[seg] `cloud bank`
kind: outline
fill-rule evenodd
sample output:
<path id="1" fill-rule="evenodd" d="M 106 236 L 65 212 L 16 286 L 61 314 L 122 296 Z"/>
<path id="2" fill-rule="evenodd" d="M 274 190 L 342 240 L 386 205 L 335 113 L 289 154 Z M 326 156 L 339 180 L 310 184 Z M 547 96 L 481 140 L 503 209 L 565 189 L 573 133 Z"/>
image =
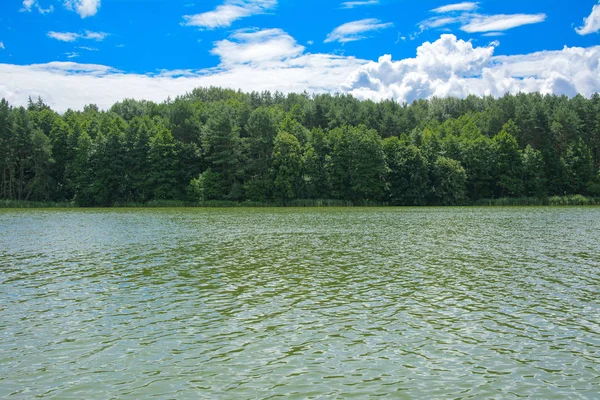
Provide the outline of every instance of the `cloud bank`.
<path id="1" fill-rule="evenodd" d="M 15 105 L 25 105 L 29 96 L 41 96 L 49 105 L 62 112 L 68 108 L 82 109 L 85 104 L 93 103 L 104 109 L 125 98 L 134 98 L 160 101 L 183 94 L 199 86 L 220 86 L 243 90 L 322 93 L 347 92 L 360 98 L 377 100 L 391 98 L 403 103 L 422 98 L 451 96 L 464 97 L 470 94 L 500 96 L 509 93 L 538 91 L 572 96 L 578 93 L 588 96 L 600 91 L 600 46 L 586 48 L 566 47 L 561 50 L 509 56 L 494 56 L 496 43 L 476 48 L 471 42 L 460 40 L 455 35 L 442 35 L 437 41 L 423 43 L 417 50 L 416 57 L 395 61 L 387 54 L 372 62 L 351 57 L 309 53 L 284 31 L 276 29 L 253 31 L 236 31 L 226 40 L 215 42 L 212 52 L 220 58 L 220 64 L 215 69 L 164 71 L 147 74 L 132 74 L 119 71 L 108 66 L 65 62 L 29 65 L 0 64 L 0 95 Z"/>
<path id="2" fill-rule="evenodd" d="M 444 97 L 448 96 L 465 97 L 470 94 L 500 96 L 506 93 L 529 92 L 538 92 L 572 96 L 580 93 L 588 97 L 600 90 L 600 46 L 586 48 L 566 47 L 558 51 L 545 51 L 524 55 L 502 56 L 493 56 L 497 43 L 484 47 L 474 47 L 472 43 L 457 39 L 454 35 L 446 34 L 433 43 L 426 42 L 418 48 L 416 58 L 393 61 L 390 55 L 384 55 L 376 62 L 371 62 L 355 71 L 343 86 L 346 91 L 359 97 L 377 100 L 385 98 L 393 98 L 402 102 L 411 102 L 419 98 Z"/>

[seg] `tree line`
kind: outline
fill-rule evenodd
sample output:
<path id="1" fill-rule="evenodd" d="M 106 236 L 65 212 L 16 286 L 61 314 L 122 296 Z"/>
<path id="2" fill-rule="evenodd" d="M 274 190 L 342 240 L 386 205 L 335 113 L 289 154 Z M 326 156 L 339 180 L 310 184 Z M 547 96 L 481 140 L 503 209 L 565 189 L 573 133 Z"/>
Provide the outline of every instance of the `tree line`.
<path id="1" fill-rule="evenodd" d="M 27 107 L 13 107 L 3 99 L 0 103 L 0 199 L 39 201 L 73 202 L 81 206 L 107 206 L 163 200 L 205 201 L 222 200 L 284 203 L 296 199 L 338 199 L 358 203 L 370 201 L 394 205 L 444 205 L 471 204 L 483 199 L 580 194 L 586 196 L 600 196 L 600 94 L 589 98 L 534 94 L 507 95 L 500 97 L 435 98 L 402 105 L 389 99 L 381 102 L 361 101 L 347 94 L 321 95 L 244 92 L 218 88 L 198 88 L 176 99 L 158 103 L 125 99 L 104 112 L 90 104 L 81 111 L 55 112 L 40 99 L 28 103 Z"/>

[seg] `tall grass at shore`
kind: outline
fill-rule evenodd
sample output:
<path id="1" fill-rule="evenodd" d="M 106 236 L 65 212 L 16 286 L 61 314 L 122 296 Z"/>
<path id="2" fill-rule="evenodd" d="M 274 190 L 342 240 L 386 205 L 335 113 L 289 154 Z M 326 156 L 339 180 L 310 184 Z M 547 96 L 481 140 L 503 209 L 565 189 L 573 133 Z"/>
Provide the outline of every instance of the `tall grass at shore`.
<path id="1" fill-rule="evenodd" d="M 355 202 L 344 200 L 320 199 L 297 199 L 284 202 L 269 202 L 247 201 L 242 202 L 217 200 L 198 202 L 190 202 L 174 200 L 155 200 L 145 203 L 116 203 L 111 207 L 120 208 L 182 208 L 186 207 L 195 208 L 226 208 L 243 207 L 250 208 L 273 207 L 379 207 L 389 206 L 385 202 L 361 201 Z M 600 206 L 600 198 L 588 197 L 578 195 L 569 196 L 555 196 L 542 198 L 528 197 L 513 198 L 483 199 L 467 206 L 500 207 L 521 206 Z M 8 200 L 0 200 L 0 208 L 79 208 L 76 204 L 68 202 L 39 202 Z"/>
<path id="2" fill-rule="evenodd" d="M 77 207 L 74 203 L 66 202 L 35 202 L 29 201 L 7 200 L 0 200 L 0 208 L 72 208 Z"/>
<path id="3" fill-rule="evenodd" d="M 488 199 L 484 199 L 480 200 L 475 203 L 476 206 L 491 206 L 495 207 L 516 206 L 585 206 L 600 205 L 600 198 L 587 197 L 580 195 L 572 195 L 568 196 L 555 196 L 542 198 L 530 197 L 510 198 Z"/>

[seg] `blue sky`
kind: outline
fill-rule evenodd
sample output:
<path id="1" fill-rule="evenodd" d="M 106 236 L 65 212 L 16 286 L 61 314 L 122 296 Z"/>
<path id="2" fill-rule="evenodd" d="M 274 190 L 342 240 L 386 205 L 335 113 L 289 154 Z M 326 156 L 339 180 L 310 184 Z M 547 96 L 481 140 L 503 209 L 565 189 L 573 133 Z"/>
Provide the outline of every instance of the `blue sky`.
<path id="1" fill-rule="evenodd" d="M 346 91 L 363 98 L 381 99 L 391 97 L 403 102 L 434 95 L 501 94 L 507 92 L 536 90 L 571 95 L 579 91 L 587 95 L 600 90 L 599 48 L 600 4 L 597 0 L 518 0 L 484 0 L 477 2 L 419 0 L 170 0 L 5 0 L 0 3 L 0 95 L 18 104 L 31 95 L 40 95 L 59 108 L 80 108 L 83 101 L 106 105 L 122 96 L 159 100 L 182 93 L 198 85 L 214 84 L 249 90 L 269 89 L 286 91 L 333 92 Z M 65 95 L 66 87 L 77 92 Z"/>

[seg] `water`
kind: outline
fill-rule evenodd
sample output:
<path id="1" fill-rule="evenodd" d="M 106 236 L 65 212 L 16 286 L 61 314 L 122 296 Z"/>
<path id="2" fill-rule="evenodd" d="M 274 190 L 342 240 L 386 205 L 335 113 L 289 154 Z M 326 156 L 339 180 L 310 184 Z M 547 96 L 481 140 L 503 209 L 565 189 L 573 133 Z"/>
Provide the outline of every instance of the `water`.
<path id="1" fill-rule="evenodd" d="M 362 398 L 386 396 L 393 399 L 428 398 L 598 398 L 600 383 L 600 208 L 430 208 L 422 209 L 289 209 L 57 210 L 0 211 L 0 397 L 81 399 L 200 398 Z"/>

